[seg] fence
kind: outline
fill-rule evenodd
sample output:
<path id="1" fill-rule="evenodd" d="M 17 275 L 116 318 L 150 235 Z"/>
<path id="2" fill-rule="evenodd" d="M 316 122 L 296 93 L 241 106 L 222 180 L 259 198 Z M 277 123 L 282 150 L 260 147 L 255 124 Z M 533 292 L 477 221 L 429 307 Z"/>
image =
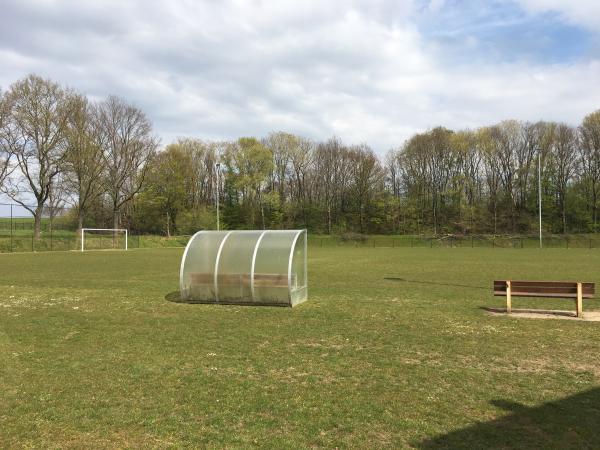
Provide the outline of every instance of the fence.
<path id="1" fill-rule="evenodd" d="M 80 249 L 80 242 L 72 221 L 68 217 L 65 210 L 45 210 L 42 216 L 40 238 L 36 239 L 34 235 L 34 221 L 30 211 L 20 205 L 0 203 L 0 253 L 13 252 L 63 251 Z M 380 247 L 403 248 L 517 248 L 536 248 L 540 245 L 537 236 L 480 235 L 466 236 L 451 235 L 447 236 L 370 236 L 361 235 L 335 236 L 309 235 L 308 244 L 312 247 L 353 247 L 376 248 Z M 600 235 L 544 235 L 543 244 L 545 248 L 600 248 Z M 136 234 L 135 230 L 131 230 L 128 248 L 184 247 L 190 236 L 180 236 L 168 237 Z M 102 241 L 98 248 L 103 248 Z M 106 238 L 106 243 L 111 238 Z"/>
<path id="2" fill-rule="evenodd" d="M 64 251 L 80 249 L 80 237 L 77 233 L 73 217 L 68 215 L 69 209 L 61 208 L 43 208 L 40 227 L 40 237 L 36 239 L 34 233 L 35 223 L 34 218 L 30 210 L 36 208 L 32 206 L 29 209 L 21 205 L 8 203 L 0 203 L 0 253 L 15 252 Z M 180 236 L 169 238 L 154 236 L 137 235 L 129 235 L 129 248 L 184 246 L 190 236 Z M 104 237 L 106 246 L 111 247 L 108 243 L 112 238 Z M 104 245 L 100 242 L 98 247 L 103 249 Z"/>
<path id="3" fill-rule="evenodd" d="M 365 236 L 359 239 L 346 240 L 340 237 L 323 237 L 317 236 L 309 237 L 309 245 L 315 247 L 370 247 L 375 248 L 379 247 L 398 248 L 514 248 L 518 249 L 525 248 L 539 248 L 539 238 L 535 236 L 502 236 L 481 235 L 477 236 L 447 236 L 443 237 L 409 236 Z M 600 248 L 600 236 L 588 235 L 552 235 L 543 238 L 543 248 Z"/>
<path id="4" fill-rule="evenodd" d="M 360 240 L 347 241 L 337 237 L 326 237 L 314 236 L 309 238 L 308 243 L 310 247 L 330 248 L 337 247 L 388 248 L 507 248 L 517 249 L 536 248 L 540 245 L 536 237 L 495 237 L 491 236 L 451 237 L 442 238 L 415 236 L 384 236 L 370 237 Z M 54 231 L 42 232 L 40 238 L 36 240 L 32 232 L 25 236 L 15 233 L 13 235 L 3 234 L 0 229 L 0 253 L 13 252 L 23 252 L 60 251 L 79 250 L 80 242 L 75 232 L 63 231 Z M 150 235 L 129 235 L 129 248 L 151 248 L 184 247 L 190 236 L 177 236 L 169 237 Z M 596 237 L 574 235 L 570 236 L 552 236 L 544 239 L 544 248 L 559 248 L 568 249 L 577 248 L 600 249 L 600 236 Z M 112 238 L 106 236 L 107 242 Z"/>

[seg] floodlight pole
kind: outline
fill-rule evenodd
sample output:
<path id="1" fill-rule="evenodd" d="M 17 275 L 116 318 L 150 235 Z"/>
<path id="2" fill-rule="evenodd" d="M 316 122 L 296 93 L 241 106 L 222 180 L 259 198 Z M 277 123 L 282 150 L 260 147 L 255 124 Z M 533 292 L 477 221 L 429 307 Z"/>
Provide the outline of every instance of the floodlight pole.
<path id="1" fill-rule="evenodd" d="M 539 223 L 539 247 L 541 248 L 543 247 L 542 238 L 542 201 L 541 178 L 541 151 L 538 151 L 538 201 Z"/>
<path id="2" fill-rule="evenodd" d="M 221 230 L 220 229 L 220 225 L 219 206 L 219 181 L 220 163 L 216 163 L 216 209 L 217 227 L 217 231 Z"/>

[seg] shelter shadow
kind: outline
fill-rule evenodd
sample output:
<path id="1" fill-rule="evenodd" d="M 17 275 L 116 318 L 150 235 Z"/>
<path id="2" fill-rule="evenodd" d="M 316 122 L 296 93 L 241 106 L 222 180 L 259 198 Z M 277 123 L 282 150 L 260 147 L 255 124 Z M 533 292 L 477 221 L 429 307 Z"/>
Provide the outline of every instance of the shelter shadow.
<path id="1" fill-rule="evenodd" d="M 536 407 L 527 407 L 518 403 L 505 400 L 491 400 L 492 404 L 510 412 L 508 415 L 488 422 L 478 423 L 469 427 L 414 444 L 418 449 L 475 449 L 479 448 L 494 449 L 551 449 L 585 449 L 600 448 L 600 388 L 594 388 L 566 398 L 546 403 Z"/>
<path id="2" fill-rule="evenodd" d="M 164 296 L 165 300 L 176 303 L 191 303 L 193 302 L 186 301 L 181 298 L 181 292 L 178 290 L 169 293 Z"/>

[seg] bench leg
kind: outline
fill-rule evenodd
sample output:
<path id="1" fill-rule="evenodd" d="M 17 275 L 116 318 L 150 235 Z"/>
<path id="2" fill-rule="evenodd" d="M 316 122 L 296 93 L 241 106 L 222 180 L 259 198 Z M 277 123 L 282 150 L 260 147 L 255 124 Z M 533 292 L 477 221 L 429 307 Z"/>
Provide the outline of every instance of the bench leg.
<path id="1" fill-rule="evenodd" d="M 582 283 L 577 283 L 577 290 L 576 311 L 576 316 L 578 317 L 582 317 Z"/>
<path id="2" fill-rule="evenodd" d="M 512 305 L 511 286 L 511 281 L 507 281 L 506 298 L 506 304 L 507 304 L 506 308 L 507 314 L 510 314 L 512 309 Z"/>

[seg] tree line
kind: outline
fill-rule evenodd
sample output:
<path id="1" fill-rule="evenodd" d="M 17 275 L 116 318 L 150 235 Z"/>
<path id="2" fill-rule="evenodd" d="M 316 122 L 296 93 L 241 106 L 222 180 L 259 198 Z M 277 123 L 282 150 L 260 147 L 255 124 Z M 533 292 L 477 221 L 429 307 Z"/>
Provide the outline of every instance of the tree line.
<path id="1" fill-rule="evenodd" d="M 221 228 L 306 228 L 317 233 L 382 233 L 438 234 L 531 233 L 537 229 L 538 195 L 542 198 L 543 228 L 551 233 L 596 232 L 600 231 L 600 110 L 587 115 L 578 127 L 552 122 L 533 123 L 510 120 L 477 129 L 454 131 L 440 127 L 416 134 L 381 158 L 367 145 L 346 145 L 338 137 L 317 141 L 285 132 L 274 132 L 263 138 L 243 137 L 236 140 L 215 142 L 183 137 L 161 149 L 148 118 L 140 109 L 115 96 L 93 103 L 83 95 L 34 75 L 15 82 L 0 98 L 0 186 L 3 193 L 32 212 L 37 237 L 42 215 L 48 211 L 63 211 L 60 218 L 71 220 L 74 226 L 127 227 L 138 232 L 165 234 L 188 234 L 200 229 L 216 227 L 216 201 L 219 197 Z"/>

